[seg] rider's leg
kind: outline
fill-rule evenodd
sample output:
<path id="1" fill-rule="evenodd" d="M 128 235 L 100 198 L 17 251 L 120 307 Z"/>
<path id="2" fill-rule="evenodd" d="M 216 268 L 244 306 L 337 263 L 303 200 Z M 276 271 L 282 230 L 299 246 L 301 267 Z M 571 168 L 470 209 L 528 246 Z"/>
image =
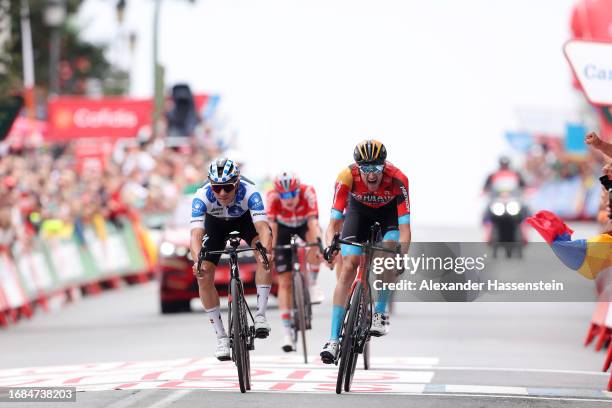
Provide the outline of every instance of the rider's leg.
<path id="1" fill-rule="evenodd" d="M 321 255 L 318 247 L 310 247 L 306 254 L 306 265 L 309 277 L 310 286 L 316 285 L 320 265 L 322 261 L 322 253 Z M 320 231 L 317 224 L 317 228 L 309 228 L 306 234 L 305 241 L 311 243 L 316 242 L 320 235 Z"/>
<path id="2" fill-rule="evenodd" d="M 217 338 L 227 337 L 220 313 L 220 303 L 218 294 L 214 284 L 214 277 L 216 266 L 214 263 L 204 260 L 202 276 L 197 278 L 199 289 L 200 300 L 213 326 L 217 336 Z"/>
<path id="3" fill-rule="evenodd" d="M 390 292 L 387 288 L 382 290 L 378 291 L 377 296 L 378 294 L 377 300 L 375 304 L 375 308 L 374 312 L 383 314 L 386 312 L 388 301 L 390 296 Z M 395 249 L 399 240 L 399 230 L 391 230 L 386 233 L 383 238 L 383 247 L 391 249 Z M 391 283 L 395 278 L 396 272 L 395 268 L 391 270 L 385 270 L 383 274 L 383 278 L 385 283 Z M 385 254 L 384 257 L 393 257 L 393 254 Z"/>
<path id="4" fill-rule="evenodd" d="M 282 323 L 285 331 L 285 334 L 292 335 L 291 326 L 292 292 L 291 291 L 292 285 L 291 272 L 278 273 L 278 301 Z"/>
<path id="5" fill-rule="evenodd" d="M 360 256 L 353 248 L 359 249 L 359 248 L 348 246 L 343 246 L 342 249 L 343 254 L 342 269 L 335 288 L 333 298 L 332 320 L 330 340 L 338 340 L 340 333 L 346 310 L 346 305 L 351 286 L 354 281 L 360 260 Z"/>
<path id="6" fill-rule="evenodd" d="M 256 316 L 265 316 L 270 291 L 272 282 L 272 277 L 270 271 L 266 270 L 260 257 L 256 255 L 257 265 L 255 281 L 257 289 L 257 307 Z M 257 235 L 251 242 L 251 246 L 254 246 L 259 239 Z"/>

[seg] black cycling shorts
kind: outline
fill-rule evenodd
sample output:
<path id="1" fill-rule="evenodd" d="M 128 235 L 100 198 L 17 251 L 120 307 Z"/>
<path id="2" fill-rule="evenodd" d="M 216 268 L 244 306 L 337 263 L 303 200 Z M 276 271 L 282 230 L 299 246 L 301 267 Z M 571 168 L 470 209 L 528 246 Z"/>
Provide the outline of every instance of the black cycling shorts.
<path id="1" fill-rule="evenodd" d="M 240 238 L 247 242 L 247 245 L 251 245 L 252 241 L 258 234 L 254 226 L 250 213 L 247 212 L 241 216 L 234 218 L 220 218 L 209 215 L 206 215 L 204 223 L 205 233 L 206 233 L 204 246 L 206 251 L 211 251 L 224 250 L 231 231 L 238 231 Z M 217 265 L 221 256 L 220 254 L 206 254 L 204 260 L 211 262 Z"/>
<path id="2" fill-rule="evenodd" d="M 308 222 L 298 227 L 289 227 L 278 223 L 277 235 L 276 245 L 286 245 L 290 244 L 291 238 L 292 235 L 297 234 L 300 238 L 306 242 L 306 234 L 308 230 Z M 291 270 L 291 249 L 276 250 L 274 260 L 277 273 L 283 273 Z"/>
<path id="3" fill-rule="evenodd" d="M 342 231 L 342 238 L 353 242 L 364 243 L 370 238 L 372 225 L 377 221 L 381 227 L 381 240 L 388 231 L 398 231 L 398 223 L 397 204 L 395 200 L 381 207 L 377 208 L 370 207 L 360 203 L 351 197 L 349 197 L 348 205 L 345 214 Z"/>

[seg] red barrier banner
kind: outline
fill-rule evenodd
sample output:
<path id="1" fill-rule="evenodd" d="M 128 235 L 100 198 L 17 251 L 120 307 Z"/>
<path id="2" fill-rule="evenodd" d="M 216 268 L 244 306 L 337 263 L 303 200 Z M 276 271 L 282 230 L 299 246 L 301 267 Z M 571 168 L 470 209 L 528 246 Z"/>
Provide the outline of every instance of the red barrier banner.
<path id="1" fill-rule="evenodd" d="M 48 105 L 49 128 L 48 141 L 59 141 L 85 137 L 104 137 L 113 139 L 135 137 L 144 126 L 150 125 L 151 120 L 152 100 L 148 99 L 143 100 L 122 98 L 113 98 L 91 99 L 79 97 L 59 97 L 50 101 Z"/>
<path id="2" fill-rule="evenodd" d="M 97 138 L 101 137 L 113 139 L 136 137 L 143 128 L 151 125 L 153 103 L 152 99 L 135 99 L 116 97 L 109 97 L 97 99 L 93 99 L 82 97 L 65 96 L 52 99 L 48 104 L 49 131 L 46 139 L 50 141 L 64 141 L 79 138 Z M 208 102 L 209 96 L 205 94 L 193 95 L 198 113 Z"/>

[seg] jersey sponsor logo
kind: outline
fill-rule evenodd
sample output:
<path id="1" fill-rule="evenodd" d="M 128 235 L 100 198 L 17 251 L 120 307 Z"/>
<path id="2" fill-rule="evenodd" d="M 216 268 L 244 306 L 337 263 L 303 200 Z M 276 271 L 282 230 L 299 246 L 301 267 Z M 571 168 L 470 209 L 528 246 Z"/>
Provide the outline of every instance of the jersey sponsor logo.
<path id="1" fill-rule="evenodd" d="M 215 215 L 223 212 L 223 208 L 221 207 L 213 207 L 209 212 L 210 214 Z"/>
<path id="2" fill-rule="evenodd" d="M 207 209 L 205 204 L 202 200 L 198 198 L 194 198 L 192 202 L 192 217 L 198 217 L 202 216 L 206 213 Z"/>
<path id="3" fill-rule="evenodd" d="M 402 185 L 400 188 L 404 196 L 404 200 L 406 205 L 406 209 L 409 211 L 410 211 L 409 198 L 407 189 Z"/>
<path id="4" fill-rule="evenodd" d="M 251 210 L 259 211 L 263 211 L 264 210 L 264 206 L 263 201 L 259 193 L 255 192 L 256 193 L 252 194 L 248 201 L 248 208 Z"/>
<path id="5" fill-rule="evenodd" d="M 238 216 L 242 215 L 245 211 L 244 210 L 241 206 L 237 205 L 234 205 L 228 208 L 228 215 L 233 216 Z"/>
<path id="6" fill-rule="evenodd" d="M 391 197 L 387 195 L 383 196 L 372 194 L 358 194 L 352 193 L 353 197 L 358 201 L 368 203 L 386 203 L 390 201 Z"/>

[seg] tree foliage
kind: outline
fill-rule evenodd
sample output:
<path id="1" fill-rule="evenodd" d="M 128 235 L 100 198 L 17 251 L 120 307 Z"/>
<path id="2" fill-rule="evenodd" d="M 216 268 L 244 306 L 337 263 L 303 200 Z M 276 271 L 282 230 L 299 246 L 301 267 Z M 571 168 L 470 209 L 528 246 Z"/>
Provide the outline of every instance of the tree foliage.
<path id="1" fill-rule="evenodd" d="M 61 36 L 61 60 L 58 69 L 60 77 L 60 93 L 76 95 L 85 94 L 87 80 L 96 79 L 104 83 L 110 81 L 113 85 L 115 93 L 121 93 L 124 89 L 116 89 L 116 76 L 124 77 L 125 73 L 115 70 L 108 61 L 105 54 L 105 46 L 91 43 L 82 39 L 80 33 L 80 29 L 74 22 L 74 16 L 83 0 L 66 0 L 67 21 L 60 28 Z M 5 77 L 0 82 L 0 97 L 19 91 L 22 87 L 22 64 L 23 60 L 22 51 L 20 15 L 20 0 L 0 0 L 0 20 L 2 15 L 8 15 L 10 23 L 10 38 L 0 50 L 0 76 Z M 35 80 L 38 91 L 45 93 L 49 85 L 49 48 L 50 28 L 45 24 L 44 13 L 47 0 L 29 0 L 30 14 L 35 70 Z"/>

